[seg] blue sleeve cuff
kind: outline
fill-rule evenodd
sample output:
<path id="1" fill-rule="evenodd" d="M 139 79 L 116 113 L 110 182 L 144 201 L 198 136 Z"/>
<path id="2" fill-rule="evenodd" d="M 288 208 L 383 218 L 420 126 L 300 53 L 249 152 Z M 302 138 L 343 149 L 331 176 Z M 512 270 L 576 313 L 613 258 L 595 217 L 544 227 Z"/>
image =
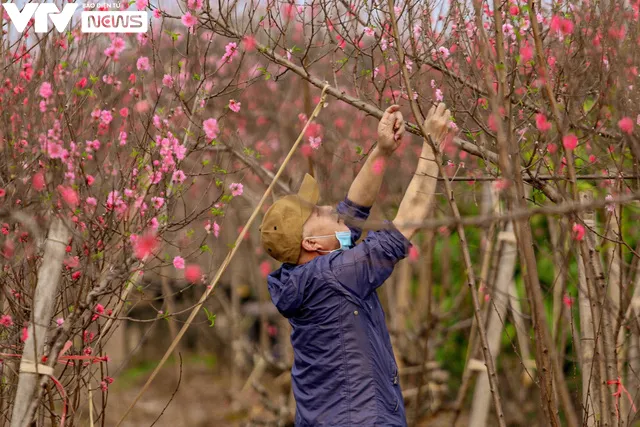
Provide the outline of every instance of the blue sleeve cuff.
<path id="1" fill-rule="evenodd" d="M 340 214 L 356 219 L 361 220 L 366 220 L 370 213 L 371 207 L 365 207 L 358 204 L 352 201 L 346 197 L 343 201 L 339 203 L 337 209 Z"/>
<path id="2" fill-rule="evenodd" d="M 371 207 L 365 207 L 357 204 L 345 197 L 345 199 L 338 204 L 337 211 L 339 215 L 343 216 L 344 222 L 349 228 L 351 232 L 352 243 L 354 243 L 360 239 L 362 232 L 362 226 L 369 216 Z"/>
<path id="3" fill-rule="evenodd" d="M 384 220 L 383 222 L 385 226 L 380 231 L 385 233 L 393 244 L 396 249 L 395 254 L 399 259 L 403 259 L 409 254 L 409 250 L 412 245 L 411 241 L 404 236 L 395 226 L 392 221 L 388 220 Z"/>

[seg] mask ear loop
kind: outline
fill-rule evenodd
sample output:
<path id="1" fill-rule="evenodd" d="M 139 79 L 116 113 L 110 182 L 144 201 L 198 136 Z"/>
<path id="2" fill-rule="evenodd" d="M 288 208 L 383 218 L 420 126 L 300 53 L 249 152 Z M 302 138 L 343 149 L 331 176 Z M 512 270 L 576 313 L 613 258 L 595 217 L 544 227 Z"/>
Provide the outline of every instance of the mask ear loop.
<path id="1" fill-rule="evenodd" d="M 336 237 L 335 234 L 330 235 L 312 236 L 308 236 L 302 239 L 315 238 Z M 316 250 L 316 252 L 326 253 L 330 253 L 339 250 L 337 249 L 328 251 L 322 250 Z M 337 241 L 340 243 L 341 243 L 339 240 Z"/>
<path id="2" fill-rule="evenodd" d="M 331 237 L 335 237 L 335 234 L 331 234 L 331 235 L 312 236 L 308 236 L 304 238 L 303 239 L 303 240 L 309 238 L 318 238 Z"/>

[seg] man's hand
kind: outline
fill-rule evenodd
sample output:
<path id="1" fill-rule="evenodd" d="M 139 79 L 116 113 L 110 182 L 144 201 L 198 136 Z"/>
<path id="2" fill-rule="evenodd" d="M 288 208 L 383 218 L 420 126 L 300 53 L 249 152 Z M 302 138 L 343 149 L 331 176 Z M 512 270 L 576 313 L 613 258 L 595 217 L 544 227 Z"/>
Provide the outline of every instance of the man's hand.
<path id="1" fill-rule="evenodd" d="M 405 130 L 405 123 L 402 115 L 399 110 L 400 106 L 394 104 L 386 109 L 378 126 L 378 145 L 379 149 L 386 154 L 390 154 L 398 148 Z"/>
<path id="2" fill-rule="evenodd" d="M 438 106 L 432 106 L 427 115 L 423 124 L 427 132 L 431 137 L 434 143 L 440 149 L 442 143 L 449 130 L 451 114 L 450 110 L 446 109 L 446 105 L 440 102 Z"/>

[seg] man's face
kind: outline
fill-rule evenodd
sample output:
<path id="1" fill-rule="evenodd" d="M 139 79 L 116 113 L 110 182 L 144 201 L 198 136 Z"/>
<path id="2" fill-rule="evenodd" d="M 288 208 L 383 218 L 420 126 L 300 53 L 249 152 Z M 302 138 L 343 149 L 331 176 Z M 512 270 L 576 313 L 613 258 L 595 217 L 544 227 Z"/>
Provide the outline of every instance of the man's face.
<path id="1" fill-rule="evenodd" d="M 340 244 L 335 236 L 335 231 L 349 231 L 342 218 L 341 219 L 333 206 L 316 206 L 312 213 L 303 226 L 303 239 L 310 236 L 321 236 L 330 235 L 331 237 L 316 238 L 307 240 L 312 240 L 324 250 L 331 250 L 339 248 Z"/>

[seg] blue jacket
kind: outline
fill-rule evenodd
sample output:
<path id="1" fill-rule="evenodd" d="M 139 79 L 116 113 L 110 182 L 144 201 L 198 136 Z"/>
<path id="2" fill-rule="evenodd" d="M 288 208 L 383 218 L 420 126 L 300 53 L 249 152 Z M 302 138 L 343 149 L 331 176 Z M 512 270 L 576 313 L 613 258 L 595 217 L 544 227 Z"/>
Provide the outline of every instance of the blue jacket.
<path id="1" fill-rule="evenodd" d="M 376 426 L 391 427 L 407 425 L 397 369 L 383 310 L 375 290 L 390 276 L 396 263 L 406 257 L 411 243 L 388 221 L 389 228 L 370 232 L 364 240 L 351 249 L 320 256 L 302 265 L 284 264 L 267 277 L 268 286 L 272 301 L 282 315 L 287 317 L 292 327 L 291 339 L 294 352 L 294 361 L 292 369 L 292 384 L 296 405 L 295 427 L 318 426 Z M 359 239 L 362 231 L 350 218 L 364 221 L 369 216 L 369 208 L 364 208 L 346 199 L 338 204 L 338 212 L 346 216 L 345 223 L 350 227 L 353 243 Z"/>

